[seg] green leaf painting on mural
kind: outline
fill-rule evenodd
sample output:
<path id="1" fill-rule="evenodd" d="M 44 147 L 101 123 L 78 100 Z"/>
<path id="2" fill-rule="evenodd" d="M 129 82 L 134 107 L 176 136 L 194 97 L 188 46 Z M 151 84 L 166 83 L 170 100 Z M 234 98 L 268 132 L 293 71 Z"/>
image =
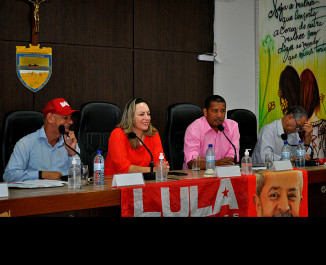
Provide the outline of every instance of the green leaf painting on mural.
<path id="1" fill-rule="evenodd" d="M 262 45 L 264 49 L 268 56 L 268 69 L 266 81 L 265 88 L 263 96 L 262 104 L 261 109 L 259 114 L 261 119 L 263 115 L 265 102 L 266 100 L 266 96 L 268 87 L 270 71 L 271 67 L 271 53 L 274 49 L 274 41 L 269 34 L 267 36 L 263 42 L 262 40 Z M 268 110 L 264 118 L 261 122 L 259 126 L 259 129 L 260 131 L 263 121 L 266 119 L 267 115 L 272 109 L 268 108 Z"/>

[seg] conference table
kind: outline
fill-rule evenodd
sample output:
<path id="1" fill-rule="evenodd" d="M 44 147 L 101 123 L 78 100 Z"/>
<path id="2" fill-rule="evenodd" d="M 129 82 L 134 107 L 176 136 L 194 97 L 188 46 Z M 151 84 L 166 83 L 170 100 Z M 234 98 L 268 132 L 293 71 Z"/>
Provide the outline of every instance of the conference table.
<path id="1" fill-rule="evenodd" d="M 9 188 L 9 196 L 0 198 L 0 216 L 9 216 L 13 217 L 26 216 L 65 216 L 63 217 L 104 216 L 117 217 L 121 216 L 120 203 L 121 205 L 121 192 L 119 188 L 112 188 L 112 184 L 113 176 L 105 176 L 105 180 L 104 185 L 94 185 L 91 183 L 83 187 L 79 190 L 69 190 L 66 184 L 61 187 L 27 189 L 15 188 Z M 302 168 L 308 171 L 308 216 L 313 217 L 326 216 L 326 165 L 320 165 L 318 166 L 308 167 Z M 168 181 L 177 181 L 183 179 L 194 179 L 203 177 L 204 171 L 202 171 L 198 174 L 193 174 L 191 170 L 181 170 L 178 172 L 187 172 L 186 176 L 168 175 Z M 150 183 L 155 183 L 155 179 L 150 181 L 145 181 L 145 184 Z"/>

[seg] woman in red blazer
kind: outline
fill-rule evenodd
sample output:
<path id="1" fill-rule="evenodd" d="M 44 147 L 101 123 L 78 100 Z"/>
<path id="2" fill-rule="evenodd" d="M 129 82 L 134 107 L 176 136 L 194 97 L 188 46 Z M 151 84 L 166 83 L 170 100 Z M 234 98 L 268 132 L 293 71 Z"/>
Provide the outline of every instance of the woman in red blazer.
<path id="1" fill-rule="evenodd" d="M 121 121 L 118 125 L 116 129 L 113 130 L 110 136 L 108 146 L 108 153 L 105 162 L 105 175 L 110 175 L 122 173 L 143 173 L 150 172 L 150 168 L 149 166 L 151 159 L 150 155 L 146 149 L 137 138 L 132 139 L 128 138 L 128 133 L 133 132 L 138 136 L 153 154 L 154 167 L 159 160 L 159 156 L 163 151 L 161 140 L 157 129 L 152 126 L 150 112 L 148 105 L 140 98 L 136 98 L 129 101 L 124 110 Z"/>

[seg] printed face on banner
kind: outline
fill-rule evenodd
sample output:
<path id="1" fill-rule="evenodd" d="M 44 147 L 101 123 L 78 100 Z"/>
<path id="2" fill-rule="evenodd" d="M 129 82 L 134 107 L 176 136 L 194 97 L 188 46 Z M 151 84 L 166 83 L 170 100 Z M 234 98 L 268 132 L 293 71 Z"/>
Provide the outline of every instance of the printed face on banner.
<path id="1" fill-rule="evenodd" d="M 256 193 L 254 196 L 254 202 L 256 207 L 257 217 L 298 217 L 301 203 L 303 197 L 302 193 L 303 187 L 303 177 L 301 171 L 292 171 L 293 174 L 285 173 L 274 173 L 270 174 L 268 172 L 257 177 L 257 184 Z"/>

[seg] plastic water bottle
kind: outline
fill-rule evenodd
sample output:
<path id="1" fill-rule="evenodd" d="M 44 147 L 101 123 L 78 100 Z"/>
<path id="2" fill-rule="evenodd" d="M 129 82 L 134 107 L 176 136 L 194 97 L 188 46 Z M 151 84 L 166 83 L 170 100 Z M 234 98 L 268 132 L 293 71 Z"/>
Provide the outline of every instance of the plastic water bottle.
<path id="1" fill-rule="evenodd" d="M 167 164 L 164 160 L 164 156 L 162 152 L 161 154 L 160 152 L 159 161 L 156 165 L 156 174 L 155 172 L 156 178 L 156 182 L 160 182 L 167 181 Z"/>
<path id="2" fill-rule="evenodd" d="M 68 175 L 68 189 L 71 189 L 76 190 L 81 188 L 81 171 L 80 167 L 77 162 L 78 162 L 76 158 L 73 158 L 71 167 L 69 168 Z"/>
<path id="3" fill-rule="evenodd" d="M 102 151 L 98 149 L 97 154 L 94 159 L 94 166 L 93 170 L 94 170 L 93 176 L 94 180 L 94 185 L 103 185 L 104 183 L 104 157 L 101 155 Z"/>
<path id="4" fill-rule="evenodd" d="M 299 143 L 296 150 L 296 167 L 304 167 L 305 165 L 305 148 L 302 140 L 299 140 Z"/>
<path id="5" fill-rule="evenodd" d="M 282 160 L 291 160 L 291 151 L 290 146 L 289 146 L 287 141 L 284 141 L 284 146 L 283 146 L 281 151 L 282 155 L 280 156 L 282 156 Z"/>
<path id="6" fill-rule="evenodd" d="M 249 150 L 252 150 L 250 149 L 246 149 L 244 154 L 246 155 L 242 158 L 241 163 L 241 170 L 243 175 L 252 175 L 252 159 L 249 155 Z"/>
<path id="7" fill-rule="evenodd" d="M 212 144 L 209 144 L 208 148 L 206 152 L 206 174 L 210 174 L 208 173 L 214 174 L 215 166 L 215 151 Z M 211 168 L 212 170 L 212 171 L 210 170 Z"/>

